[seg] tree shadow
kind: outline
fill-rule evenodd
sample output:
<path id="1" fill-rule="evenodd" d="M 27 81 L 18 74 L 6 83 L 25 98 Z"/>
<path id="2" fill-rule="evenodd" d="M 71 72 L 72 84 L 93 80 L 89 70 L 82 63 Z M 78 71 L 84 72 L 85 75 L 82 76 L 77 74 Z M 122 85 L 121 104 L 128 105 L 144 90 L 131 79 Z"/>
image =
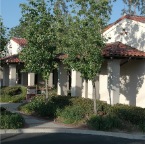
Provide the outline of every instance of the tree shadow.
<path id="1" fill-rule="evenodd" d="M 136 107 L 136 100 L 138 95 L 141 88 L 143 88 L 142 86 L 144 82 L 145 69 L 145 65 L 143 68 L 144 62 L 143 60 L 132 60 L 130 61 L 126 64 L 121 67 L 121 71 L 120 86 L 120 93 L 124 95 L 129 102 L 130 105 L 135 105 Z"/>
<path id="2" fill-rule="evenodd" d="M 145 48 L 145 34 L 144 30 L 143 23 L 132 22 L 132 21 L 128 19 L 125 19 L 121 21 L 116 24 L 116 27 L 110 28 L 110 31 L 109 31 L 105 33 L 105 37 L 108 39 L 107 43 L 115 42 L 118 41 L 124 43 L 122 44 L 126 44 L 134 48 L 136 48 L 141 51 L 145 51 L 144 46 Z"/>
<path id="3" fill-rule="evenodd" d="M 130 105 L 142 106 L 142 103 L 141 105 L 139 104 L 143 99 L 142 100 L 144 93 L 143 95 L 143 91 L 145 88 L 145 65 L 145 61 L 141 58 L 134 54 L 133 55 L 135 56 L 129 56 L 127 55 L 123 57 L 120 57 L 120 60 L 123 61 L 126 59 L 127 63 L 126 61 L 120 68 L 120 95 L 119 102 L 124 103 L 125 103 L 128 101 Z M 132 47 L 132 48 L 145 52 L 145 36 L 144 23 L 133 20 L 126 18 L 128 19 L 123 19 L 117 23 L 113 23 L 117 25 L 113 26 L 104 33 L 104 36 L 108 39 L 107 43 L 117 42 L 115 41 L 117 41 Z M 112 87 L 113 86 L 109 85 L 110 89 L 112 89 Z M 128 62 L 129 58 L 133 59 Z M 125 99 L 127 100 L 123 100 L 123 97 L 127 98 Z M 125 48 L 128 50 L 129 50 L 129 48 Z"/>

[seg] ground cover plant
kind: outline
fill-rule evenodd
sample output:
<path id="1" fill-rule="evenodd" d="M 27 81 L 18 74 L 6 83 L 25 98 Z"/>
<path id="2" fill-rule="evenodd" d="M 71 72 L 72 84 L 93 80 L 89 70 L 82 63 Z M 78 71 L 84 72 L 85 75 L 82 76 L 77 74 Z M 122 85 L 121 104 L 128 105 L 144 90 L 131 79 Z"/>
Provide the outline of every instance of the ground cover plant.
<path id="1" fill-rule="evenodd" d="M 1 119 L 0 124 L 0 129 L 12 129 L 23 128 L 24 126 L 24 120 L 22 116 L 16 113 L 12 113 L 4 108 L 5 107 L 0 107 L 0 121 Z"/>
<path id="2" fill-rule="evenodd" d="M 27 88 L 23 86 L 14 86 L 10 87 L 2 87 L 1 89 L 0 102 L 13 102 L 16 103 L 14 102 L 19 102 L 23 101 L 26 97 Z"/>

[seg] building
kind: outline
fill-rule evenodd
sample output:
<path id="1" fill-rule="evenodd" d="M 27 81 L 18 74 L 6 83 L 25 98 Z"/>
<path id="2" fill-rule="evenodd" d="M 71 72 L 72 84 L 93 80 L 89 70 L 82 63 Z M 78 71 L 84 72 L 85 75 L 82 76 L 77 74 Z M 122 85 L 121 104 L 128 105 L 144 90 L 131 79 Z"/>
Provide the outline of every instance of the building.
<path id="1" fill-rule="evenodd" d="M 145 17 L 141 16 L 133 16 L 127 15 L 122 17 L 115 22 L 107 26 L 104 30 L 103 35 L 107 40 L 106 45 L 102 53 L 105 60 L 102 66 L 99 76 L 96 76 L 96 86 L 97 98 L 108 103 L 114 104 L 119 103 L 133 105 L 145 108 L 145 46 Z M 87 98 L 93 98 L 93 89 L 92 82 L 83 80 L 80 73 L 73 70 L 67 71 L 66 72 L 64 64 L 60 61 L 66 57 L 65 53 L 64 55 L 61 54 L 56 57 L 59 59 L 59 64 L 58 71 L 53 72 L 50 77 L 49 85 L 52 86 L 57 83 L 57 95 L 67 95 L 70 90 L 72 96 L 81 96 Z M 23 62 L 20 61 L 17 54 L 23 47 L 18 41 L 22 40 L 14 38 L 11 43 L 17 43 L 17 48 L 13 51 L 9 51 L 12 55 L 1 59 L 3 63 L 3 85 L 13 85 L 17 84 L 28 85 L 32 85 L 39 84 L 42 80 L 41 76 L 39 76 L 33 73 L 26 73 L 20 72 L 23 66 Z M 8 46 L 12 46 L 10 43 Z"/>

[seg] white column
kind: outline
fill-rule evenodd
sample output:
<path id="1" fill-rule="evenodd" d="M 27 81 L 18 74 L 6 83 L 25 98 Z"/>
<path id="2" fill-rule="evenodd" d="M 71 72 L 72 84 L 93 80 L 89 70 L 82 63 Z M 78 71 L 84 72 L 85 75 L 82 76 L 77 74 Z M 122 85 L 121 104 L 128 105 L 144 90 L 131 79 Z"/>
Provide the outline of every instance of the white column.
<path id="1" fill-rule="evenodd" d="M 120 86 L 120 79 L 119 81 L 120 77 L 120 60 L 109 60 L 108 63 L 108 89 L 109 93 L 110 103 L 113 105 L 117 103 L 119 103 Z"/>
<path id="2" fill-rule="evenodd" d="M 93 99 L 93 88 L 92 81 L 90 80 L 88 80 L 88 98 Z"/>
<path id="3" fill-rule="evenodd" d="M 88 82 L 84 79 L 82 79 L 82 86 L 83 84 L 82 91 L 82 97 L 84 98 L 88 98 Z"/>
<path id="4" fill-rule="evenodd" d="M 93 85 L 92 81 L 89 80 L 88 83 L 88 98 L 93 99 L 94 99 L 94 95 L 95 96 L 97 100 L 98 99 L 100 98 L 99 93 L 99 77 L 100 76 L 96 75 L 95 82 L 95 87 L 93 90 Z"/>
<path id="5" fill-rule="evenodd" d="M 48 84 L 48 86 L 52 88 L 53 86 L 53 73 L 50 73 Z"/>
<path id="6" fill-rule="evenodd" d="M 9 86 L 9 66 L 7 65 L 6 64 L 3 68 L 3 86 Z"/>
<path id="7" fill-rule="evenodd" d="M 82 82 L 81 73 L 74 70 L 72 70 L 71 73 L 71 96 L 82 96 Z"/>
<path id="8" fill-rule="evenodd" d="M 22 72 L 21 75 L 21 85 L 27 86 L 28 84 L 28 73 L 24 72 Z"/>
<path id="9" fill-rule="evenodd" d="M 67 72 L 64 68 L 64 65 L 59 63 L 58 72 L 58 81 L 57 94 L 60 95 L 67 95 L 68 87 L 68 81 Z"/>
<path id="10" fill-rule="evenodd" d="M 28 73 L 28 86 L 34 86 L 35 84 L 35 73 Z"/>
<path id="11" fill-rule="evenodd" d="M 16 84 L 16 65 L 14 64 L 10 64 L 9 67 L 9 86 L 15 86 Z"/>

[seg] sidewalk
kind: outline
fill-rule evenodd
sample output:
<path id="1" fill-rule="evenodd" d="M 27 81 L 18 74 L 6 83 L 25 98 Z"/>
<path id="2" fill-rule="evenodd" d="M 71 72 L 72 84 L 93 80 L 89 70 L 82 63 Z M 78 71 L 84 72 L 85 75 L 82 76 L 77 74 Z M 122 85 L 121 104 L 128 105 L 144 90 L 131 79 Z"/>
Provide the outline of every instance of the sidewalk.
<path id="1" fill-rule="evenodd" d="M 145 134 L 141 133 L 135 134 L 137 133 L 130 133 L 110 132 L 98 131 L 83 129 L 75 127 L 68 126 L 61 124 L 55 123 L 54 121 L 46 120 L 39 118 L 38 118 L 31 116 L 25 115 L 19 112 L 17 109 L 18 106 L 22 104 L 20 103 L 0 103 L 0 105 L 8 109 L 9 111 L 18 113 L 22 115 L 25 120 L 26 124 L 26 127 L 22 129 L 2 129 L 0 130 L 0 134 L 13 133 L 68 133 L 85 134 L 97 135 L 110 136 L 123 138 L 132 139 L 136 139 L 145 140 Z"/>

